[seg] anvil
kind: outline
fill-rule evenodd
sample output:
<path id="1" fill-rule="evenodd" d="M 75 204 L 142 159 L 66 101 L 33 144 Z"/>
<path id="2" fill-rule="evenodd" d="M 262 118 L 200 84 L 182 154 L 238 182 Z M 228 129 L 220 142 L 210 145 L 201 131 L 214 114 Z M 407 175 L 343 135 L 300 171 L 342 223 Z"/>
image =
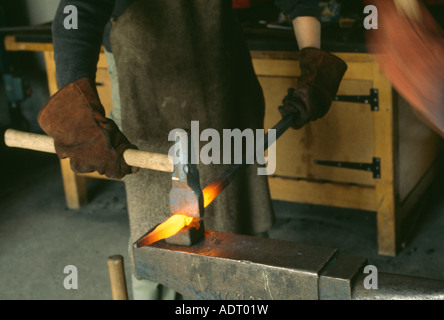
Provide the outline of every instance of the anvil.
<path id="1" fill-rule="evenodd" d="M 336 249 L 273 239 L 268 239 L 206 230 L 202 241 L 190 247 L 172 245 L 163 240 L 144 247 L 134 248 L 135 273 L 140 277 L 160 283 L 180 293 L 188 299 L 231 300 L 235 299 L 242 300 L 260 299 L 271 300 L 302 300 L 398 299 L 444 299 L 444 281 L 378 272 L 374 274 L 365 274 L 364 269 L 368 263 L 365 257 L 343 253 Z M 372 286 L 366 285 L 368 276 L 372 278 Z"/>

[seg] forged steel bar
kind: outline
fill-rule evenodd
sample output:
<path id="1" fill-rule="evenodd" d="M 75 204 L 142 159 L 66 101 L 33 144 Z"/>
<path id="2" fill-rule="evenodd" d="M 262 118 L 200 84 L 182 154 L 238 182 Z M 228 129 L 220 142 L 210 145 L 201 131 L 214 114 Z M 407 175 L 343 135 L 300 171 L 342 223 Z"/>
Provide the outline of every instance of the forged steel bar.
<path id="1" fill-rule="evenodd" d="M 243 163 L 241 164 L 236 164 L 231 166 L 226 170 L 217 178 L 203 189 L 203 194 L 210 193 L 212 192 L 208 190 L 218 190 L 219 193 L 223 191 L 234 179 L 237 175 L 241 171 L 249 166 L 249 164 Z M 276 136 L 274 140 L 269 141 L 269 134 L 268 131 L 264 138 L 263 150 L 265 151 L 288 129 L 295 118 L 297 114 L 292 114 L 281 119 L 272 129 L 276 131 Z"/>

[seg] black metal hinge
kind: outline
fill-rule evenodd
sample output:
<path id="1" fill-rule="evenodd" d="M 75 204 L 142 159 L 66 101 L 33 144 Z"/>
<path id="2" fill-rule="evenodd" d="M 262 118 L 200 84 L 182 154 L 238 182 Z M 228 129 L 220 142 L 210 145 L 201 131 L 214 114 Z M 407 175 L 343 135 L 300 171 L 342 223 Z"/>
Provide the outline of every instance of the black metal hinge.
<path id="1" fill-rule="evenodd" d="M 335 101 L 350 102 L 359 103 L 370 104 L 371 108 L 371 111 L 379 111 L 379 90 L 377 89 L 370 89 L 370 95 L 366 96 L 354 95 L 340 95 L 336 96 L 333 100 Z"/>
<path id="2" fill-rule="evenodd" d="M 377 179 L 381 178 L 381 171 L 380 158 L 373 158 L 373 159 L 372 163 L 357 163 L 349 162 L 327 161 L 317 161 L 319 160 L 314 161 L 314 164 L 319 165 L 335 167 L 342 168 L 360 170 L 368 171 L 373 173 L 373 178 Z"/>

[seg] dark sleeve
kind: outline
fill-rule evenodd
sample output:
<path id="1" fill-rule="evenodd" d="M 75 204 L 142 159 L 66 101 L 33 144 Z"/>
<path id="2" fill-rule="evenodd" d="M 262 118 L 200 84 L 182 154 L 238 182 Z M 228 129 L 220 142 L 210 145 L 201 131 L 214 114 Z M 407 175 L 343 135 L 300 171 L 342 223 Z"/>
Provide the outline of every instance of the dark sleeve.
<path id="1" fill-rule="evenodd" d="M 289 16 L 290 21 L 298 17 L 305 16 L 310 16 L 315 17 L 320 20 L 321 13 L 319 5 L 319 0 L 275 0 L 275 4 L 279 7 L 284 14 Z"/>
<path id="2" fill-rule="evenodd" d="M 56 74 L 59 88 L 83 77 L 88 77 L 95 78 L 98 59 L 103 39 L 104 28 L 111 16 L 115 0 L 61 0 L 52 25 L 52 29 L 54 49 L 54 55 L 56 66 Z M 69 5 L 73 5 L 77 8 L 78 18 L 78 29 L 66 29 L 63 22 L 69 13 L 64 13 L 64 8 Z"/>

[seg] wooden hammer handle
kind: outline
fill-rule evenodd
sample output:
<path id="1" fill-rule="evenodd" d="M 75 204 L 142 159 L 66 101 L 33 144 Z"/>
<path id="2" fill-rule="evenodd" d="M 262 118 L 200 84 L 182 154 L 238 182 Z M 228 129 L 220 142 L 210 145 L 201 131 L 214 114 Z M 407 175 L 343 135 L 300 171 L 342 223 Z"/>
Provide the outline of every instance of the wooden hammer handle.
<path id="1" fill-rule="evenodd" d="M 14 147 L 52 153 L 56 153 L 53 139 L 49 136 L 38 134 L 19 131 L 12 129 L 8 129 L 5 133 L 5 144 L 10 147 Z M 168 156 L 164 154 L 154 153 L 132 149 L 127 149 L 123 155 L 126 163 L 130 166 L 166 172 L 173 172 L 173 164 L 169 161 Z"/>

